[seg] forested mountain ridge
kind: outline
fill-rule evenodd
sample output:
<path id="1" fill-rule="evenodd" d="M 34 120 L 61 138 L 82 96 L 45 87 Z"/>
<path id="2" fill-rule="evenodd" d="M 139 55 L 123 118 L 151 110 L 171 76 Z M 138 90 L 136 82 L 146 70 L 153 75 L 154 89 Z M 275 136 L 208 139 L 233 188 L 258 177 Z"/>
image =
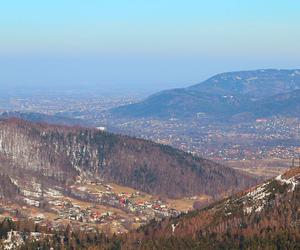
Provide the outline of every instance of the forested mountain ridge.
<path id="1" fill-rule="evenodd" d="M 215 197 L 237 191 L 254 184 L 257 180 L 251 176 L 202 158 L 196 157 L 168 146 L 158 144 L 144 140 L 119 135 L 115 135 L 94 129 L 75 127 L 58 126 L 32 123 L 16 119 L 0 120 L 0 156 L 6 163 L 1 165 L 1 169 L 12 174 L 20 170 L 38 174 L 46 178 L 50 178 L 61 183 L 68 183 L 78 176 L 82 178 L 101 178 L 118 184 L 135 188 L 148 193 L 170 197 L 180 197 L 201 194 L 206 194 Z"/>
<path id="2" fill-rule="evenodd" d="M 255 118 L 263 116 L 284 115 L 300 115 L 293 110 L 300 110 L 299 103 L 294 101 L 299 99 L 300 79 L 300 70 L 280 70 L 271 69 L 267 70 L 263 70 L 232 72 L 224 73 L 216 75 L 201 83 L 185 88 L 181 88 L 162 91 L 151 96 L 140 102 L 115 108 L 109 112 L 115 118 L 160 118 L 162 119 L 175 118 L 185 119 L 190 118 L 195 118 L 200 114 L 218 120 L 227 119 L 237 115 L 247 113 L 249 117 Z M 277 105 L 279 96 L 284 96 L 285 98 L 281 106 Z M 262 112 L 256 107 L 258 107 L 264 111 Z"/>
<path id="3" fill-rule="evenodd" d="M 153 223 L 138 230 L 124 237 L 122 245 L 122 249 L 226 249 L 300 249 L 300 214 L 299 210 L 300 204 L 300 167 L 289 171 L 253 188 L 211 205 L 203 209 L 196 211 L 174 218 L 166 219 L 159 223 Z"/>
<path id="4" fill-rule="evenodd" d="M 224 95 L 242 95 L 250 97 L 257 100 L 273 96 L 278 94 L 290 92 L 295 90 L 300 89 L 300 70 L 298 69 L 291 70 L 277 69 L 260 69 L 262 70 L 241 71 L 221 73 L 216 75 L 201 83 L 192 86 L 188 88 L 197 91 L 207 93 L 214 93 Z"/>

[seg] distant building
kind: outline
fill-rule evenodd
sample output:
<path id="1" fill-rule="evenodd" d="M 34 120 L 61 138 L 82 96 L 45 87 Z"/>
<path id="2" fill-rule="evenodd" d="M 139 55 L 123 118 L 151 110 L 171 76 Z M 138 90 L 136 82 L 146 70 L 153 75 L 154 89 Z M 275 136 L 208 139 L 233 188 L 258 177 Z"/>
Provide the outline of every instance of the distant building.
<path id="1" fill-rule="evenodd" d="M 205 116 L 207 114 L 203 112 L 199 112 L 197 113 L 196 114 L 196 118 L 201 118 Z"/>
<path id="2" fill-rule="evenodd" d="M 101 131 L 106 131 L 106 127 L 100 126 L 101 127 L 97 127 L 95 128 Z"/>
<path id="3" fill-rule="evenodd" d="M 267 119 L 263 118 L 258 118 L 257 120 L 256 118 L 256 123 L 263 123 L 269 121 Z"/>

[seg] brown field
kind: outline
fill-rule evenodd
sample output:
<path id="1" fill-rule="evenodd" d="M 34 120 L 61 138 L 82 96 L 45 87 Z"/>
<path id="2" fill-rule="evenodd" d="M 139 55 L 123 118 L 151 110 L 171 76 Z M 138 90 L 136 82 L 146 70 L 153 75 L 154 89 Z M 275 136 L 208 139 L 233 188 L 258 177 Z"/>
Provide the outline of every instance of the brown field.
<path id="1" fill-rule="evenodd" d="M 200 195 L 195 197 L 196 199 L 187 198 L 181 199 L 168 199 L 167 202 L 168 203 L 170 207 L 174 208 L 179 211 L 183 212 L 188 211 L 193 209 L 193 205 L 195 201 L 208 202 L 212 201 L 212 199 L 210 196 L 204 195 Z"/>
<path id="2" fill-rule="evenodd" d="M 279 159 L 273 158 L 275 159 L 250 160 L 242 161 L 228 161 L 227 164 L 232 167 L 236 169 L 242 170 L 260 177 L 266 178 L 270 178 L 278 175 L 286 171 L 287 169 L 292 167 L 292 163 L 291 160 L 283 159 Z"/>

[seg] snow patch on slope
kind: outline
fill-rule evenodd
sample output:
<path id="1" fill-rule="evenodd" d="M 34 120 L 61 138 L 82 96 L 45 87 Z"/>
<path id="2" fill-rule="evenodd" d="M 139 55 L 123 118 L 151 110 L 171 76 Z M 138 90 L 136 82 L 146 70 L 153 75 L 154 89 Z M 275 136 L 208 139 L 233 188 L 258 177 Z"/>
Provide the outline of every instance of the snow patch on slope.
<path id="1" fill-rule="evenodd" d="M 245 206 L 243 210 L 245 214 L 249 214 L 253 212 L 253 211 L 258 212 L 262 211 L 267 202 L 266 199 L 270 196 L 271 192 L 267 189 L 268 185 L 271 182 L 267 182 L 248 193 L 245 197 L 246 200 L 248 200 L 244 202 Z"/>
<path id="2" fill-rule="evenodd" d="M 296 186 L 299 182 L 296 180 L 294 176 L 288 179 L 284 179 L 283 180 L 282 175 L 280 175 L 276 177 L 275 180 L 280 181 L 278 182 L 284 183 L 288 185 L 291 185 L 291 189 L 288 192 L 294 191 Z"/>
<path id="3" fill-rule="evenodd" d="M 275 189 L 271 189 L 269 185 L 272 181 L 269 181 L 259 186 L 245 195 L 243 199 L 244 199 L 243 203 L 244 205 L 243 210 L 245 214 L 249 214 L 253 212 L 261 212 L 264 208 L 268 201 L 268 198 Z M 298 184 L 299 184 L 299 179 L 298 181 L 297 176 L 293 176 L 289 178 L 284 178 L 284 176 L 280 175 L 275 178 L 275 180 L 281 184 L 286 184 L 290 187 L 289 188 L 287 192 L 293 192 Z"/>

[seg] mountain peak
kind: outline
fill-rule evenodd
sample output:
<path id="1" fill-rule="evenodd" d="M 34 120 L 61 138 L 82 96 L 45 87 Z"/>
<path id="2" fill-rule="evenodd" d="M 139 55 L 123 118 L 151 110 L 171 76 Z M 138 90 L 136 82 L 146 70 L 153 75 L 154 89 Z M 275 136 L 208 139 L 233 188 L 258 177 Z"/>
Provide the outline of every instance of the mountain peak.
<path id="1" fill-rule="evenodd" d="M 141 102 L 112 109 L 111 114 L 117 118 L 178 118 L 196 118 L 198 113 L 202 113 L 209 118 L 217 119 L 230 118 L 240 114 L 249 114 L 249 117 L 270 116 L 275 115 L 296 113 L 300 108 L 298 100 L 299 96 L 298 90 L 300 89 L 300 70 L 283 70 L 267 69 L 265 70 L 243 71 L 236 72 L 222 73 L 212 77 L 205 81 L 187 88 L 166 90 L 153 95 Z M 281 95 L 284 95 L 284 102 L 280 103 L 280 107 L 276 108 L 276 98 L 282 98 Z M 294 104 L 294 109 L 290 110 L 290 104 Z"/>

